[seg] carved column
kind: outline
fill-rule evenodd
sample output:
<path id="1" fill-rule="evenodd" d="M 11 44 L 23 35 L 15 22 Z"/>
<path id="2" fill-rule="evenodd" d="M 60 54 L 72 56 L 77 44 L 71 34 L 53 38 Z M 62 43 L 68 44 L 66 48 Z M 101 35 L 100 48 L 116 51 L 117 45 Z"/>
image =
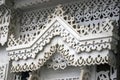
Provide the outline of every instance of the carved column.
<path id="1" fill-rule="evenodd" d="M 90 77 L 91 77 L 90 73 L 90 69 L 89 68 L 91 67 L 85 66 L 79 69 L 81 69 L 80 78 L 80 80 L 91 80 Z"/>

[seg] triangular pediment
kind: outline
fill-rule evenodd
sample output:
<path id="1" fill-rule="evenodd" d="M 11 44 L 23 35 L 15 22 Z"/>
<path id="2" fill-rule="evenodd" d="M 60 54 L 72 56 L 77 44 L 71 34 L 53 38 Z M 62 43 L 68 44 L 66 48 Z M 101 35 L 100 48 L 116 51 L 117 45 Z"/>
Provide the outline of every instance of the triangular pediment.
<path id="1" fill-rule="evenodd" d="M 7 50 L 11 56 L 11 60 L 27 59 L 28 58 L 35 58 L 37 53 L 43 50 L 44 47 L 49 43 L 50 43 L 53 38 L 55 38 L 55 36 L 59 36 L 62 40 L 68 44 L 68 46 L 74 48 L 77 53 L 77 50 L 79 46 L 79 44 L 78 43 L 81 38 L 80 37 L 78 33 L 76 33 L 72 27 L 61 18 L 59 17 L 54 18 L 48 25 L 47 23 L 47 27 L 41 32 L 42 33 L 38 35 L 35 40 L 31 42 L 26 45 L 20 45 L 13 47 L 8 47 Z M 28 54 L 31 56 L 26 55 Z"/>
<path id="2" fill-rule="evenodd" d="M 71 24 L 73 23 L 71 22 L 75 22 L 74 18 L 72 16 L 71 19 L 65 19 L 64 17 L 68 18 L 68 15 L 64 16 L 64 12 L 61 7 L 62 6 L 58 6 L 58 7 L 52 15 L 53 16 L 52 18 L 48 17 L 48 22 L 43 26 L 47 26 L 42 30 L 41 30 L 40 34 L 36 35 L 32 41 L 27 41 L 27 43 L 25 44 L 21 44 L 21 39 L 19 43 L 19 38 L 15 41 L 14 37 L 10 38 L 11 39 L 8 44 L 10 43 L 11 45 L 7 47 L 8 55 L 10 55 L 10 60 L 19 60 L 24 58 L 22 57 L 27 56 L 23 59 L 32 58 L 35 58 L 37 53 L 43 50 L 45 46 L 51 42 L 51 40 L 57 36 L 58 36 L 70 47 L 76 51 L 76 53 L 89 52 L 98 50 L 99 51 L 105 49 L 111 50 L 112 49 L 111 44 L 112 41 L 111 38 L 113 36 L 112 32 L 113 28 L 112 22 L 108 19 L 106 19 L 106 21 L 105 25 L 100 28 L 102 26 L 98 26 L 95 30 L 92 31 L 91 29 L 95 27 L 90 26 L 79 26 L 81 30 L 76 31 L 73 27 L 73 26 L 78 23 Z M 93 32 L 97 32 L 97 29 L 98 29 L 99 32 L 95 34 L 93 34 Z M 80 33 L 77 32 L 80 31 Z M 68 22 L 71 21 L 70 23 Z M 102 24 L 101 22 L 100 24 Z M 104 30 L 105 28 L 105 32 Z M 29 55 L 31 56 L 28 56 Z"/>
<path id="3" fill-rule="evenodd" d="M 111 65 L 115 65 L 115 58 L 113 54 L 114 51 L 115 53 L 116 47 L 115 49 L 116 45 L 115 41 L 117 41 L 118 37 L 116 34 L 117 33 L 113 30 L 115 29 L 112 21 L 108 19 L 99 21 L 100 20 L 96 20 L 94 23 L 93 21 L 88 23 L 86 22 L 82 25 L 76 21 L 74 18 L 74 17 L 64 14 L 64 10 L 59 6 L 58 7 L 53 14 L 47 17 L 48 21 L 47 19 L 46 24 L 42 25 L 45 26 L 44 29 L 40 30 L 40 33 L 36 35 L 32 34 L 32 40 L 26 39 L 27 38 L 31 37 L 29 36 L 25 37 L 27 36 L 22 35 L 23 37 L 18 37 L 18 39 L 15 39 L 13 35 L 9 38 L 7 51 L 11 61 L 12 61 L 12 68 L 11 68 L 13 72 L 26 71 L 32 71 L 38 69 L 42 66 L 43 66 L 46 61 L 49 60 L 52 55 L 55 54 L 55 51 L 59 51 L 59 55 L 60 54 L 68 61 L 69 61 L 72 66 L 79 66 L 88 65 L 110 63 Z M 60 46 L 64 45 L 63 46 L 63 47 Z"/>
<path id="4" fill-rule="evenodd" d="M 69 34 L 73 35 L 76 39 L 81 40 L 81 39 L 78 33 L 74 30 L 72 26 L 68 24 L 65 20 L 59 17 L 57 17 L 53 19 L 50 23 L 45 26 L 47 26 L 35 39 L 31 42 L 27 44 L 15 46 L 16 47 L 12 46 L 14 47 L 8 47 L 7 50 L 9 51 L 10 50 L 14 50 L 28 48 L 32 47 L 36 42 L 37 44 L 37 40 L 38 41 L 46 35 L 49 35 L 47 34 L 52 35 L 50 32 L 54 30 L 55 30 L 55 28 L 59 29 L 66 30 L 70 33 Z M 58 32 L 61 34 L 62 34 L 62 32 Z"/>
<path id="5" fill-rule="evenodd" d="M 47 45 L 52 42 L 51 41 L 51 40 L 58 36 L 59 36 L 62 41 L 66 43 L 68 47 L 69 47 L 75 51 L 75 54 L 84 53 L 84 52 L 88 53 L 92 51 L 100 51 L 105 49 L 107 50 L 112 49 L 110 43 L 111 43 L 110 38 L 111 40 L 111 35 L 107 36 L 109 34 L 105 35 L 99 35 L 97 33 L 97 36 L 93 35 L 95 36 L 89 36 L 89 35 L 84 37 L 83 35 L 83 37 L 79 36 L 79 35 L 72 27 L 72 26 L 67 23 L 63 18 L 56 16 L 57 17 L 53 19 L 50 23 L 46 25 L 47 27 L 36 37 L 34 41 L 31 42 L 26 45 L 20 45 L 13 47 L 8 47 L 7 50 L 9 53 L 8 53 L 10 56 L 10 60 L 16 60 L 14 61 L 20 60 L 33 59 L 35 59 L 39 52 L 41 52 L 46 46 Z M 102 37 L 103 37 L 104 36 L 104 38 L 99 38 Z M 95 37 L 97 38 L 94 38 Z"/>

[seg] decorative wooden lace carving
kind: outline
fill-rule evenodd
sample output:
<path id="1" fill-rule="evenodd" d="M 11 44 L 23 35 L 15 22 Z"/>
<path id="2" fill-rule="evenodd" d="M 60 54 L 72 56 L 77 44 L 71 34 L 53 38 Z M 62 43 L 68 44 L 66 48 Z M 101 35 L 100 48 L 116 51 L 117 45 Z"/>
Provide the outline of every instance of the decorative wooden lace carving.
<path id="1" fill-rule="evenodd" d="M 96 50 L 101 51 L 103 49 L 109 49 L 114 50 L 116 49 L 115 46 L 117 43 L 116 44 L 116 39 L 113 39 L 109 36 L 112 36 L 112 32 L 114 30 L 112 24 L 110 23 L 105 24 L 107 25 L 111 25 L 109 26 L 111 30 L 109 30 L 110 32 L 106 33 L 108 32 L 93 35 L 83 36 L 83 37 L 78 35 L 78 34 L 73 31 L 75 30 L 72 30 L 71 25 L 69 28 L 69 26 L 67 27 L 68 24 L 65 24 L 64 21 L 60 18 L 58 17 L 54 19 L 50 24 L 49 26 L 48 24 L 48 28 L 44 29 L 46 30 L 44 31 L 38 36 L 37 37 L 35 41 L 28 45 L 24 45 L 15 47 L 18 41 L 14 42 L 14 38 L 15 37 L 11 36 L 11 41 L 9 38 L 9 43 L 7 43 L 12 45 L 14 44 L 15 46 L 11 47 L 8 48 L 10 57 L 11 60 L 15 60 L 31 58 L 35 58 L 35 56 L 39 51 L 43 50 L 43 47 L 47 45 L 49 42 L 50 44 L 51 39 L 55 37 L 56 36 L 60 36 L 63 40 L 64 41 L 71 47 L 78 53 L 86 52 L 90 52 Z M 26 48 L 30 46 L 31 46 L 30 48 Z M 61 21 L 62 23 L 62 24 L 60 23 Z M 62 26 L 63 24 L 65 25 L 63 26 Z M 110 22 L 112 21 L 107 21 Z M 113 47 L 110 46 L 112 45 Z M 102 34 L 104 35 L 101 35 Z"/>
<path id="2" fill-rule="evenodd" d="M 111 55 L 107 52 L 103 52 L 99 53 L 97 52 L 90 54 L 89 53 L 84 55 L 86 55 L 86 57 L 84 57 L 80 55 L 72 53 L 70 52 L 74 52 L 69 49 L 71 48 L 67 49 L 67 47 L 65 45 L 61 44 L 56 44 L 58 45 L 51 46 L 49 51 L 47 53 L 45 50 L 44 54 L 40 54 L 42 55 L 41 57 L 43 58 L 39 58 L 39 56 L 37 59 L 30 61 L 32 62 L 25 61 L 21 63 L 23 64 L 19 63 L 16 63 L 16 60 L 14 64 L 12 64 L 11 70 L 12 72 L 27 71 L 31 71 L 36 70 L 40 68 L 42 67 L 40 66 L 43 66 L 46 61 L 50 59 L 50 57 L 56 53 L 56 51 L 66 60 L 67 64 L 66 63 L 64 64 L 60 64 L 52 65 L 53 69 L 56 69 L 54 70 L 61 68 L 59 69 L 63 69 L 67 67 L 68 66 L 81 66 L 86 65 L 99 64 L 104 63 L 102 64 L 106 63 L 111 62 L 113 61 L 114 62 L 110 64 L 116 63 L 114 61 L 115 58 L 111 58 L 114 56 L 112 55 Z M 51 67 L 51 65 L 48 65 L 48 67 Z M 110 60 L 110 59 L 114 59 L 111 61 Z"/>
<path id="3" fill-rule="evenodd" d="M 16 62 L 22 60 L 24 60 L 35 59 L 39 53 L 39 52 L 44 51 L 44 47 L 45 47 L 52 42 L 50 41 L 56 37 L 60 37 L 63 42 L 72 49 L 76 52 L 74 55 L 70 55 L 68 52 L 63 54 L 63 56 L 66 60 L 70 61 L 70 64 L 76 66 L 81 66 L 85 65 L 110 63 L 115 64 L 114 58 L 115 58 L 113 53 L 116 51 L 116 47 L 118 38 L 118 29 L 116 21 L 118 20 L 118 7 L 115 7 L 116 2 L 113 4 L 108 4 L 101 0 L 101 3 L 97 3 L 97 5 L 92 3 L 89 4 L 92 5 L 96 5 L 96 6 L 92 8 L 88 7 L 89 8 L 85 8 L 87 4 L 87 2 L 83 5 L 82 9 L 81 7 L 78 3 L 70 4 L 61 6 L 61 5 L 56 8 L 54 8 L 32 11 L 23 13 L 23 16 L 20 21 L 20 34 L 18 38 L 16 39 L 13 34 L 10 37 L 8 43 L 8 47 L 7 49 L 9 57 L 10 55 L 10 60 L 15 60 Z M 26 63 L 14 65 L 12 66 L 12 70 L 13 72 L 35 70 L 41 67 L 50 57 L 52 52 L 48 52 L 50 53 L 45 54 L 44 58 L 39 60 L 37 63 L 32 62 L 29 64 Z M 87 55 L 86 59 L 81 55 L 85 53 L 87 54 L 95 51 L 98 52 L 100 51 L 100 53 Z M 92 13 L 87 10 L 93 11 L 95 7 L 97 9 Z M 105 55 L 99 54 L 103 52 L 104 52 L 104 50 L 108 51 L 103 54 Z M 105 10 L 101 10 L 101 7 L 105 8 Z M 78 58 L 74 57 L 76 55 L 79 55 Z M 113 15 L 111 16 L 107 16 L 111 13 Z M 81 9 L 82 11 L 80 15 L 80 13 Z M 113 13 L 110 11 L 113 10 Z M 100 13 L 105 13 L 103 14 Z"/>
<path id="4" fill-rule="evenodd" d="M 111 20 L 118 20 L 119 12 L 118 13 L 119 9 L 118 6 L 115 6 L 119 4 L 115 3 L 118 1 L 114 1 L 112 5 L 111 2 L 107 1 L 104 4 L 104 0 L 99 1 L 99 2 L 96 0 L 93 1 L 87 1 L 82 4 L 82 2 L 78 2 L 73 4 L 70 4 L 62 5 L 63 8 L 58 7 L 55 12 L 54 12 L 55 8 L 55 7 L 48 8 L 40 10 L 36 10 L 27 12 L 24 12 L 22 17 L 21 18 L 20 22 L 19 22 L 21 27 L 20 30 L 21 33 L 18 39 L 13 40 L 11 41 L 13 42 L 9 41 L 14 44 L 8 44 L 8 46 L 15 46 L 24 44 L 28 44 L 36 38 L 41 32 L 41 31 L 45 29 L 47 23 L 51 21 L 55 16 L 59 16 L 61 17 L 73 27 L 80 35 L 81 36 L 92 34 L 97 34 L 111 31 L 112 29 L 108 26 L 106 25 L 109 25 L 106 20 L 107 18 Z M 114 31 L 117 32 L 117 28 L 119 27 L 116 27 Z M 59 15 L 58 15 L 57 10 L 58 12 L 60 11 Z M 54 14 L 56 15 L 50 15 L 54 13 Z"/>
<path id="5" fill-rule="evenodd" d="M 8 34 L 8 27 L 10 23 L 10 11 L 7 7 L 1 6 L 0 9 L 0 44 L 3 45 L 4 45 L 7 40 Z"/>
<path id="6" fill-rule="evenodd" d="M 37 64 L 32 63 L 34 62 L 30 63 L 30 64 L 29 66 L 26 62 L 24 65 L 19 65 L 19 64 L 16 66 L 14 66 L 11 68 L 13 72 L 16 71 L 14 72 L 18 71 L 22 71 L 27 70 L 27 71 L 31 70 L 29 71 L 35 70 L 39 68 L 44 65 L 45 62 L 54 54 L 55 54 L 56 51 L 62 55 L 66 55 L 66 57 L 64 57 L 65 59 L 69 61 L 70 58 L 71 64 L 73 63 L 73 56 L 72 55 L 68 55 L 69 51 L 70 50 L 64 50 L 64 45 L 60 45 L 56 44 L 58 45 L 52 46 L 50 47 L 50 51 L 49 52 L 45 52 L 44 56 L 45 57 L 41 59 L 41 58 L 37 60 Z M 57 67 L 57 65 L 53 68 L 56 69 L 60 67 L 62 69 L 66 68 L 65 67 L 65 65 L 59 65 L 61 66 L 58 65 Z"/>

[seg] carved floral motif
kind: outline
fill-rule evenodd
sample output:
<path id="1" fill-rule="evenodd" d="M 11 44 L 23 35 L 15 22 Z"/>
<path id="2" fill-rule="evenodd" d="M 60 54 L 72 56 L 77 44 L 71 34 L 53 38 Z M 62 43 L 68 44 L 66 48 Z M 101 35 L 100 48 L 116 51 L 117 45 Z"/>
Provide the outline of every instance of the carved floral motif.
<path id="1" fill-rule="evenodd" d="M 61 69 L 65 69 L 68 65 L 69 67 L 69 62 L 65 59 L 64 58 L 61 54 L 60 56 L 60 53 L 56 52 L 49 60 L 46 64 L 48 68 L 53 68 L 54 70 Z"/>

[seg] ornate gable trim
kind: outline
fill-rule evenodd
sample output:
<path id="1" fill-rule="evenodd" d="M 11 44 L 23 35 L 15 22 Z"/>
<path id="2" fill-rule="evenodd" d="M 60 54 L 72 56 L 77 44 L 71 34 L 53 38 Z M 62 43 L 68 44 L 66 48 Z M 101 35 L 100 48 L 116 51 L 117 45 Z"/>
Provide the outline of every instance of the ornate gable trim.
<path id="1" fill-rule="evenodd" d="M 80 54 L 74 54 L 74 51 L 72 54 L 72 49 L 71 51 L 69 47 L 65 47 L 68 46 L 63 44 L 63 43 L 58 44 L 54 43 L 57 45 L 53 45 L 46 49 L 50 49 L 48 51 L 44 51 L 44 52 L 39 54 L 39 57 L 35 58 L 37 59 L 32 59 L 24 61 L 24 60 L 17 61 L 13 61 L 11 69 L 12 72 L 16 72 L 29 71 L 33 71 L 38 69 L 42 67 L 40 66 L 43 66 L 46 62 L 47 61 L 48 61 L 54 53 L 55 55 L 57 51 L 65 60 L 66 60 L 68 64 L 66 65 L 63 64 L 62 66 L 62 64 L 60 65 L 53 66 L 53 70 L 54 68 L 55 70 L 59 68 L 61 69 L 65 69 L 67 65 L 68 66 L 82 66 L 89 65 L 100 64 L 104 64 L 106 63 L 112 65 L 112 66 L 115 65 L 115 58 L 113 54 L 113 53 L 110 52 L 105 50 L 106 51 L 96 52 L 91 53 L 93 54 L 85 53 L 84 56 Z M 50 67 L 49 65 L 48 67 Z"/>
<path id="2" fill-rule="evenodd" d="M 46 26 L 43 31 L 41 30 L 40 34 L 37 35 L 33 41 L 27 41 L 26 44 L 23 44 L 19 43 L 19 39 L 15 40 L 13 36 L 10 37 L 10 41 L 8 43 L 8 47 L 7 49 L 9 57 L 10 55 L 10 60 L 13 60 L 13 65 L 12 70 L 13 72 L 22 71 L 35 70 L 39 68 L 38 66 L 38 60 L 35 64 L 30 62 L 27 66 L 26 63 L 26 61 L 32 60 L 36 60 L 36 56 L 37 58 L 39 54 L 41 54 L 48 45 L 48 44 L 52 42 L 52 40 L 57 38 L 59 37 L 61 41 L 65 43 L 63 44 L 67 44 L 67 47 L 72 48 L 69 50 L 73 49 L 75 53 L 73 54 L 75 55 L 79 55 L 78 58 L 77 58 L 73 56 L 69 57 L 70 55 L 67 56 L 66 61 L 68 57 L 70 59 L 67 61 L 73 61 L 70 65 L 79 66 L 95 64 L 102 64 L 106 63 L 115 64 L 115 63 L 116 62 L 111 60 L 114 59 L 114 55 L 112 54 L 115 52 L 118 38 L 116 30 L 116 26 L 112 20 L 107 19 L 104 21 L 99 21 L 101 22 L 91 24 L 87 26 L 81 25 L 77 31 L 75 31 L 72 27 L 76 26 L 77 29 L 78 25 L 76 23 L 72 24 L 74 22 L 74 18 L 72 17 L 69 18 L 71 19 L 66 19 L 66 20 L 64 19 L 69 17 L 67 16 L 62 15 L 64 14 L 59 5 L 58 10 L 55 10 L 55 11 L 52 18 L 51 19 L 49 15 L 50 20 L 48 20 L 48 23 L 44 26 Z M 50 56 L 49 55 L 49 53 L 45 54 L 45 55 L 49 56 L 49 57 L 44 56 L 42 59 L 45 60 L 41 63 L 39 63 L 39 64 L 43 64 L 39 66 L 42 66 L 46 61 Z M 66 57 L 67 53 L 66 55 L 63 55 L 63 57 Z M 87 56 L 85 58 L 83 55 L 83 54 Z M 18 63 L 22 61 L 24 61 L 20 64 Z M 113 50 L 113 53 L 110 53 L 112 52 Z M 31 65 L 32 67 L 32 68 L 30 67 Z M 92 29 L 95 28 L 94 30 Z M 27 37 L 22 37 L 25 38 Z M 12 42 L 13 39 L 13 44 Z M 60 52 L 63 53 L 65 52 Z M 88 54 L 91 53 L 93 54 Z M 25 70 L 24 68 L 25 65 Z M 79 35 L 78 33 L 79 31 Z M 103 54 L 104 52 L 104 56 Z M 74 60 L 75 59 L 77 60 Z"/>
<path id="3" fill-rule="evenodd" d="M 74 29 L 71 27 L 71 25 L 68 24 L 68 23 L 67 24 L 66 21 L 59 17 L 54 18 L 49 24 L 47 24 L 47 27 L 35 39 L 35 40 L 29 43 L 30 44 L 18 45 L 18 46 L 9 47 L 7 48 L 8 51 L 11 51 L 11 50 L 24 49 L 24 48 L 29 48 L 32 47 L 39 39 L 42 38 L 42 37 L 45 33 L 49 33 L 49 29 L 51 29 L 52 32 L 52 29 L 55 29 L 53 28 L 54 27 L 53 25 L 57 26 L 56 25 L 59 26 L 59 25 L 62 25 L 64 27 L 64 29 L 70 32 L 70 34 L 74 35 L 79 41 L 81 39 L 78 33 L 74 31 Z M 58 24 L 57 24 L 58 23 Z M 52 29 L 51 28 L 52 28 Z"/>
<path id="4" fill-rule="evenodd" d="M 20 45 L 19 47 L 19 45 L 15 47 L 8 47 L 7 50 L 11 60 L 17 60 L 31 58 L 35 58 L 37 53 L 41 51 L 42 49 L 43 51 L 43 47 L 47 45 L 49 42 L 50 44 L 51 39 L 55 37 L 56 36 L 60 36 L 63 40 L 65 42 L 77 52 L 75 53 L 89 52 L 97 50 L 99 51 L 104 49 L 113 50 L 115 49 L 115 44 L 116 46 L 115 41 L 117 41 L 113 38 L 112 37 L 113 34 L 111 33 L 107 33 L 91 35 L 90 37 L 90 35 L 85 37 L 81 37 L 73 30 L 69 24 L 65 23 L 65 21 L 58 17 L 56 17 L 48 26 L 35 40 L 28 45 Z M 111 47 L 112 46 L 114 47 Z"/>
<path id="5" fill-rule="evenodd" d="M 36 63 L 33 59 L 33 62 L 32 62 L 28 64 L 29 63 L 24 63 L 23 65 L 19 64 L 15 65 L 17 66 L 12 66 L 11 71 L 12 69 L 12 72 L 26 71 L 31 71 L 39 69 L 42 65 L 43 66 L 46 61 L 49 60 L 52 55 L 56 53 L 56 51 L 62 55 L 69 63 L 70 61 L 71 66 L 74 61 L 74 57 L 73 59 L 72 57 L 69 53 L 69 49 L 66 50 L 64 47 L 64 45 L 61 45 L 57 44 L 53 46 L 51 46 L 49 51 L 44 53 L 44 57 L 42 58 L 37 59 L 37 61 Z M 64 66 L 61 66 L 61 68 L 64 68 Z"/>

